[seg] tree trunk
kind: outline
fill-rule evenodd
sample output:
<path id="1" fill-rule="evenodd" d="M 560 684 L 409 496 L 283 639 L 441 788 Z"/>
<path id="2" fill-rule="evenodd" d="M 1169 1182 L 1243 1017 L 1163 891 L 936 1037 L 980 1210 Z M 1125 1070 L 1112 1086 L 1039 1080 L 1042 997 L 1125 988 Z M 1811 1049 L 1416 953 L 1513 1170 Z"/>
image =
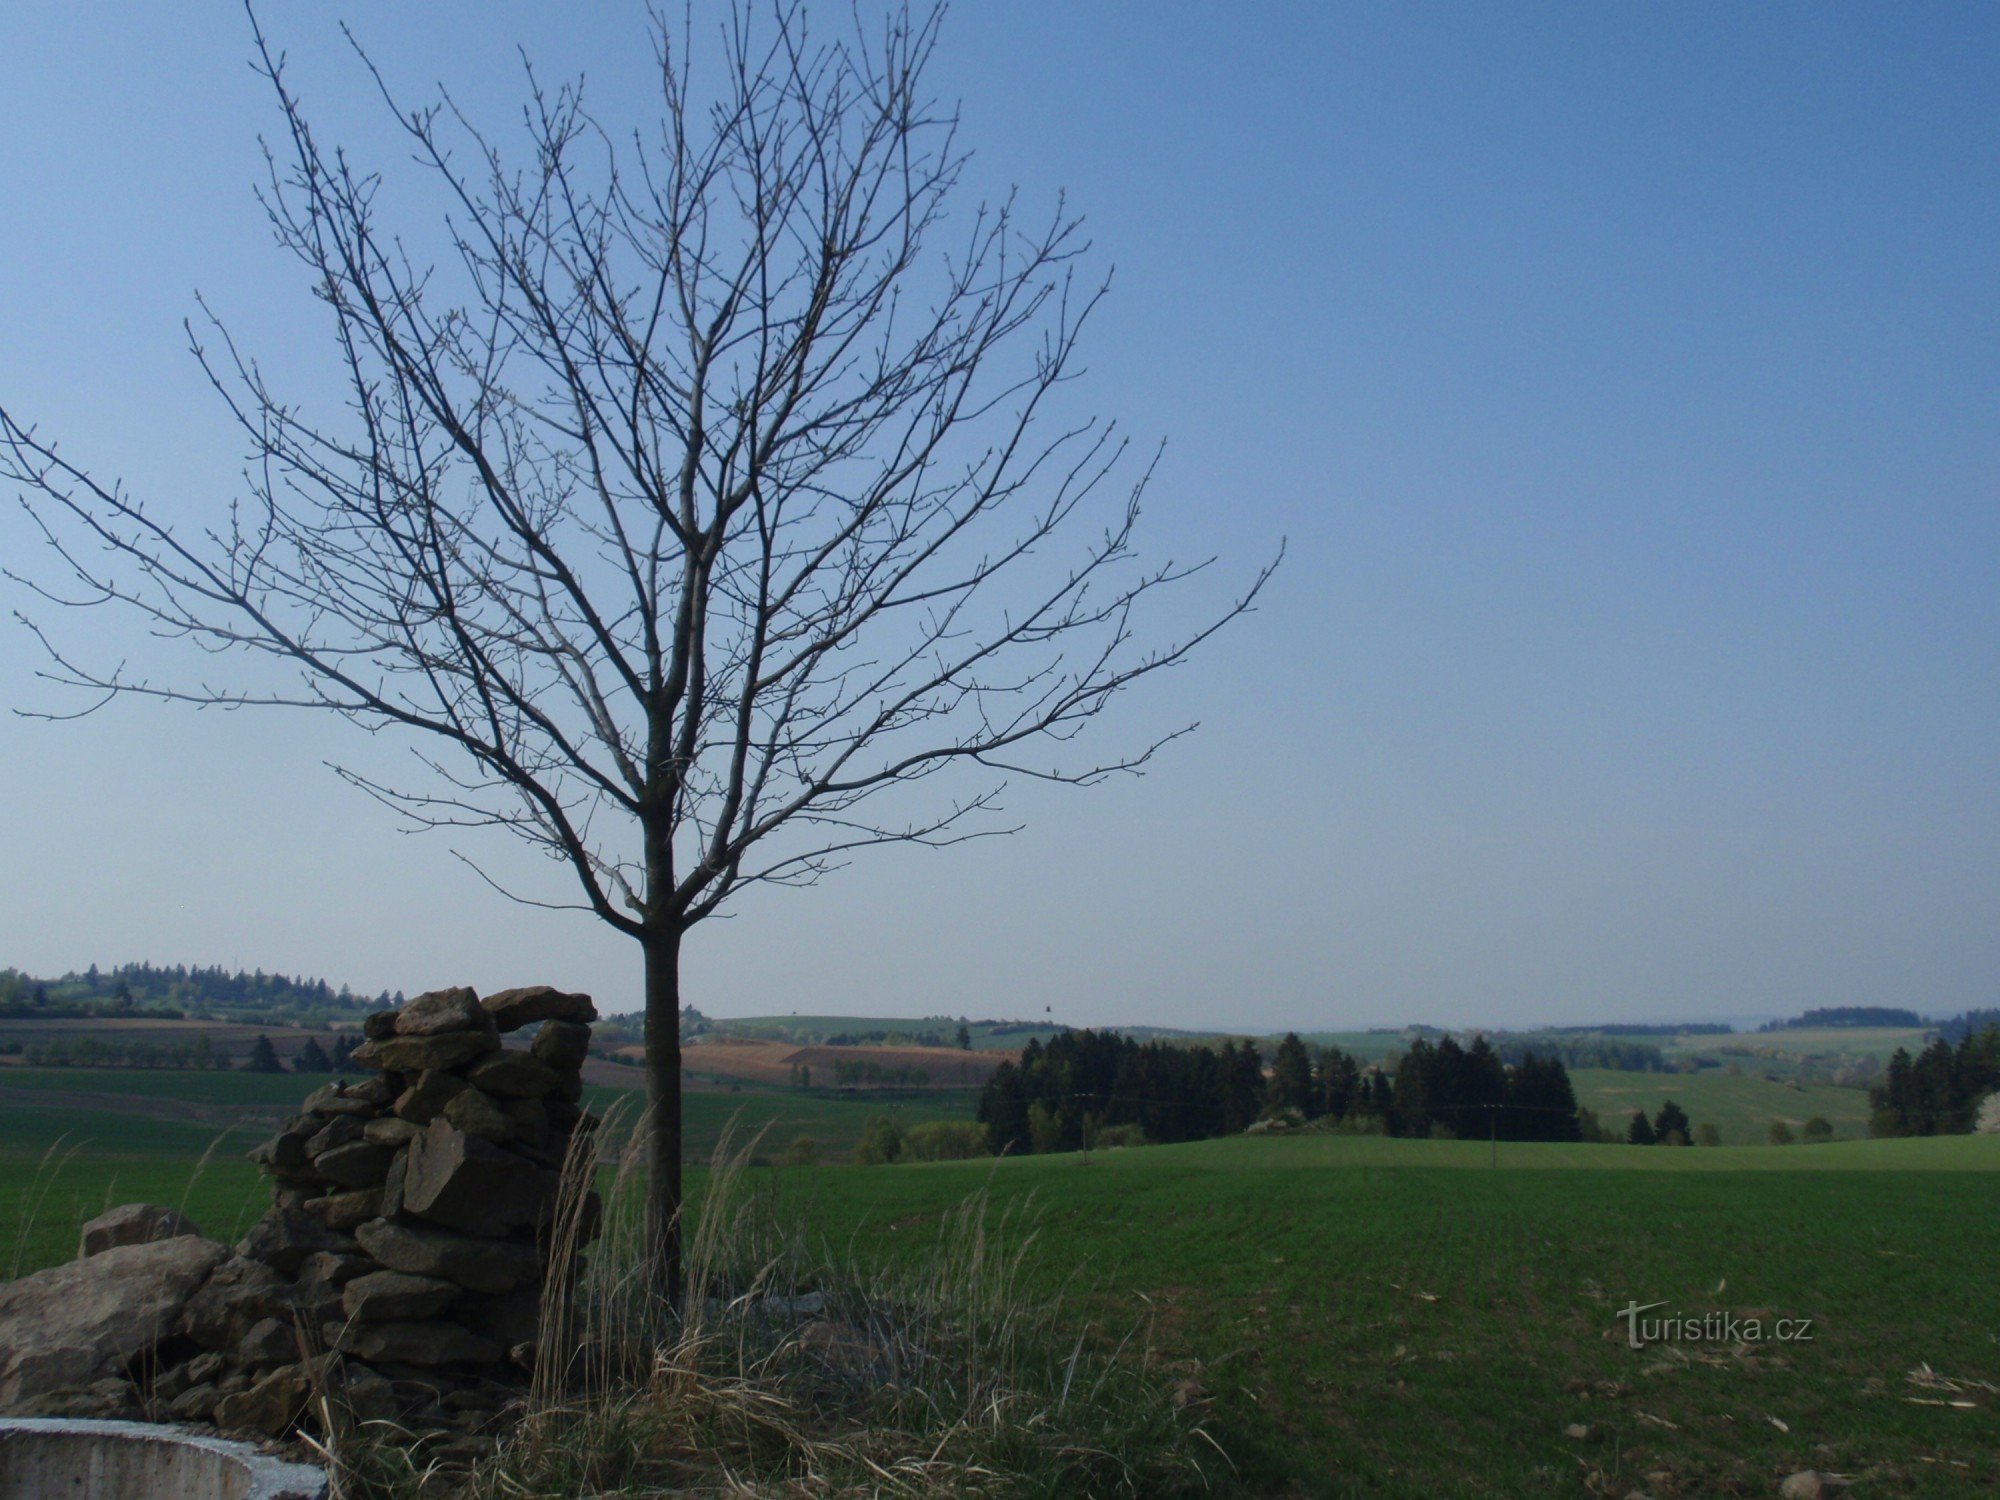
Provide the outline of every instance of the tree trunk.
<path id="1" fill-rule="evenodd" d="M 648 1275 L 656 1295 L 678 1312 L 683 1289 L 682 1238 L 680 1212 L 682 1204 L 682 1142 L 679 957 L 682 933 L 678 925 L 649 928 L 643 939 L 645 967 L 645 1044 L 648 1103 L 646 1138 L 649 1154 L 644 1223 Z"/>

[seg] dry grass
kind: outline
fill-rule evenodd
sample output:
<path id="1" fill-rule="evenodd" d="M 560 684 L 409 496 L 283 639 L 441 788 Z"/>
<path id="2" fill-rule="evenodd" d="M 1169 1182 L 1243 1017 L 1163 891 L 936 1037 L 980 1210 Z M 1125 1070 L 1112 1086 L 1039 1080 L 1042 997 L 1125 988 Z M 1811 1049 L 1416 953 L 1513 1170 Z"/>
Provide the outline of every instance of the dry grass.
<path id="1" fill-rule="evenodd" d="M 1129 1353 L 1145 1339 L 1109 1340 L 1071 1322 L 1063 1300 L 1029 1291 L 1023 1268 L 1035 1235 L 1024 1214 L 994 1212 L 982 1191 L 945 1216 L 932 1243 L 899 1265 L 872 1265 L 814 1244 L 804 1225 L 782 1218 L 745 1168 L 758 1142 L 719 1147 L 687 1236 L 687 1293 L 680 1317 L 651 1298 L 640 1258 L 640 1150 L 622 1149 L 607 1183 L 601 1144 L 628 1134 L 610 1124 L 572 1153 L 552 1233 L 553 1263 L 566 1269 L 544 1299 L 538 1361 L 524 1417 L 495 1455 L 469 1472 L 420 1467 L 420 1454 L 395 1433 L 348 1430 L 336 1460 L 341 1496 L 476 1500 L 660 1495 L 1166 1495 L 1207 1490 L 1211 1473 L 1228 1469 L 1192 1412 L 1174 1407 L 1170 1386 Z M 602 1235 L 585 1256 L 580 1250 L 602 1193 Z"/>

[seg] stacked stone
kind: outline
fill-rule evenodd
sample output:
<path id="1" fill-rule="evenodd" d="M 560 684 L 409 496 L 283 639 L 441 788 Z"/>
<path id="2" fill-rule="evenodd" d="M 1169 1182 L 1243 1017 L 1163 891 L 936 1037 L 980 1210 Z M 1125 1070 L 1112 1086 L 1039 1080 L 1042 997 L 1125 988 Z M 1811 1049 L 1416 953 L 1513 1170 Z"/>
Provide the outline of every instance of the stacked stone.
<path id="1" fill-rule="evenodd" d="M 353 1060 L 378 1075 L 357 1084 L 335 1082 L 307 1097 L 300 1115 L 250 1155 L 276 1183 L 275 1204 L 188 1304 L 181 1331 L 202 1354 L 155 1381 L 154 1395 L 176 1418 L 277 1434 L 292 1424 L 313 1388 L 332 1385 L 358 1415 L 475 1432 L 492 1423 L 529 1376 L 562 1163 L 575 1132 L 596 1127 L 580 1107 L 581 1073 L 595 1014 L 589 997 L 538 986 L 480 997 L 464 987 L 422 994 L 397 1011 L 372 1014 Z M 538 1028 L 526 1049 L 507 1048 L 501 1038 L 531 1025 Z M 301 1325 L 321 1348 L 301 1348 Z"/>

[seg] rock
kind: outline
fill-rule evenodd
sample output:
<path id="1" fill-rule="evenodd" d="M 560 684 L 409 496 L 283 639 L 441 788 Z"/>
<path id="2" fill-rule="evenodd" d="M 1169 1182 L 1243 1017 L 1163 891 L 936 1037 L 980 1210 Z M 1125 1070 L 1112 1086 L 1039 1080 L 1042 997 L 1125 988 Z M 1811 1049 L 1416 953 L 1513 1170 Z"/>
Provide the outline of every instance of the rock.
<path id="1" fill-rule="evenodd" d="M 377 1187 L 382 1183 L 395 1153 L 391 1148 L 359 1140 L 328 1152 L 316 1159 L 315 1168 L 319 1174 L 329 1181 L 347 1188 Z"/>
<path id="2" fill-rule="evenodd" d="M 275 1318 L 265 1318 L 253 1325 L 244 1336 L 236 1352 L 244 1365 L 255 1367 L 266 1367 L 296 1361 L 300 1354 L 297 1336 L 291 1324 Z"/>
<path id="3" fill-rule="evenodd" d="M 457 1032 L 482 1032 L 492 1035 L 497 1029 L 493 1015 L 481 1005 L 475 991 L 467 987 L 429 992 L 410 1000 L 395 1016 L 394 1035 L 424 1037 Z"/>
<path id="4" fill-rule="evenodd" d="M 450 1099 L 470 1086 L 463 1079 L 450 1073 L 435 1070 L 421 1073 L 416 1082 L 397 1099 L 392 1108 L 396 1116 L 418 1126 L 428 1125 L 443 1109 Z"/>
<path id="5" fill-rule="evenodd" d="M 403 1192 L 407 1167 L 407 1152 L 399 1152 L 391 1163 L 380 1191 L 381 1217 L 392 1220 L 400 1217 L 403 1211 Z"/>
<path id="6" fill-rule="evenodd" d="M 332 1151 L 363 1140 L 364 1123 L 350 1115 L 334 1116 L 307 1140 L 305 1150 L 317 1168 L 318 1158 Z"/>
<path id="7" fill-rule="evenodd" d="M 303 1210 L 313 1215 L 330 1229 L 349 1233 L 360 1224 L 381 1215 L 382 1189 L 361 1189 L 311 1199 L 304 1203 Z"/>
<path id="8" fill-rule="evenodd" d="M 1794 1472 L 1783 1481 L 1779 1492 L 1783 1500 L 1828 1500 L 1849 1488 L 1847 1480 L 1842 1476 L 1811 1470 Z"/>
<path id="9" fill-rule="evenodd" d="M 346 1363 L 339 1393 L 350 1417 L 358 1422 L 394 1421 L 401 1413 L 392 1382 L 368 1366 L 357 1361 Z"/>
<path id="10" fill-rule="evenodd" d="M 82 1228 L 78 1256 L 85 1259 L 118 1246 L 149 1243 L 187 1235 L 200 1236 L 200 1229 L 175 1210 L 157 1205 L 134 1203 L 114 1208 L 86 1223 Z"/>
<path id="11" fill-rule="evenodd" d="M 176 1423 L 201 1423 L 211 1421 L 216 1407 L 223 1396 L 215 1384 L 204 1382 L 191 1387 L 173 1399 L 168 1405 L 168 1414 Z"/>
<path id="12" fill-rule="evenodd" d="M 404 1145 L 419 1132 L 422 1126 L 410 1120 L 393 1116 L 388 1116 L 369 1121 L 364 1130 L 364 1139 L 370 1143 L 395 1149 Z"/>
<path id="13" fill-rule="evenodd" d="M 409 1146 L 402 1198 L 403 1212 L 470 1235 L 496 1239 L 543 1222 L 551 1211 L 558 1183 L 556 1173 L 533 1165 L 509 1151 L 454 1127 L 448 1120 L 438 1120 Z"/>
<path id="14" fill-rule="evenodd" d="M 380 1102 L 359 1089 L 350 1089 L 343 1080 L 323 1086 L 308 1096 L 301 1107 L 305 1112 L 331 1116 L 349 1115 L 365 1118 L 375 1112 Z"/>
<path id="15" fill-rule="evenodd" d="M 184 1368 L 189 1382 L 193 1384 L 209 1383 L 218 1379 L 225 1373 L 226 1361 L 222 1355 L 212 1352 L 205 1352 L 190 1359 Z"/>
<path id="16" fill-rule="evenodd" d="M 582 1024 L 594 1022 L 597 1018 L 590 996 L 583 994 L 567 994 L 546 986 L 531 986 L 502 991 L 484 998 L 481 1004 L 493 1017 L 500 1032 L 510 1032 L 537 1022 L 556 1020 Z"/>
<path id="17" fill-rule="evenodd" d="M 363 1020 L 363 1036 L 370 1040 L 382 1040 L 395 1035 L 395 1025 L 398 1012 L 392 1010 L 381 1010 L 368 1013 Z"/>
<path id="18" fill-rule="evenodd" d="M 265 1318 L 289 1318 L 295 1303 L 294 1289 L 270 1266 L 260 1261 L 240 1256 L 224 1262 L 208 1278 L 205 1284 L 189 1299 L 178 1320 L 177 1331 L 209 1350 L 234 1351 L 250 1328 Z M 198 1382 L 221 1377 L 219 1355 L 216 1369 L 191 1371 L 191 1378 Z"/>
<path id="19" fill-rule="evenodd" d="M 214 1268 L 229 1256 L 225 1246 L 197 1236 L 183 1235 L 171 1239 L 117 1247 L 0 1285 L 0 1409 L 12 1408 L 33 1392 L 81 1385 L 131 1365 L 173 1332 L 185 1307 Z"/>
<path id="20" fill-rule="evenodd" d="M 468 1134 L 496 1144 L 505 1144 L 513 1138 L 514 1125 L 500 1102 L 482 1089 L 470 1086 L 447 1102 L 441 1116 L 443 1120 Z"/>
<path id="21" fill-rule="evenodd" d="M 562 1075 L 525 1052 L 503 1051 L 483 1059 L 467 1070 L 466 1076 L 471 1083 L 490 1094 L 513 1098 L 540 1098 L 558 1090 L 563 1081 Z"/>
<path id="22" fill-rule="evenodd" d="M 262 1261 L 284 1276 L 294 1276 L 307 1257 L 317 1252 L 351 1253 L 355 1243 L 344 1235 L 331 1230 L 300 1208 L 274 1208 L 261 1218 L 237 1247 L 238 1254 Z"/>
<path id="23" fill-rule="evenodd" d="M 350 1282 L 342 1292 L 342 1308 L 349 1318 L 359 1322 L 384 1322 L 431 1319 L 442 1313 L 461 1295 L 459 1285 L 441 1278 L 396 1271 L 376 1271 Z"/>
<path id="24" fill-rule="evenodd" d="M 546 1148 L 549 1140 L 548 1109 L 542 1100 L 517 1098 L 506 1102 L 504 1112 L 511 1126 L 511 1139 L 538 1149 Z"/>
<path id="25" fill-rule="evenodd" d="M 183 1365 L 157 1374 L 151 1383 L 148 1394 L 151 1404 L 169 1404 L 194 1383 L 187 1366 Z"/>
<path id="26" fill-rule="evenodd" d="M 587 1056 L 591 1033 L 589 1026 L 558 1020 L 551 1020 L 543 1024 L 531 1044 L 531 1054 L 552 1068 L 561 1071 L 574 1071 L 581 1067 Z"/>
<path id="27" fill-rule="evenodd" d="M 226 1431 L 252 1431 L 271 1437 L 283 1436 L 299 1417 L 313 1393 L 313 1375 L 304 1364 L 292 1364 L 270 1372 L 247 1390 L 226 1396 L 217 1403 L 213 1416 L 215 1424 Z"/>
<path id="28" fill-rule="evenodd" d="M 307 1148 L 308 1135 L 297 1131 L 286 1130 L 247 1153 L 250 1159 L 265 1170 L 280 1176 L 295 1177 L 304 1175 L 312 1169 Z"/>
<path id="29" fill-rule="evenodd" d="M 364 1042 L 352 1055 L 357 1065 L 397 1072 L 420 1072 L 425 1070 L 458 1068 L 499 1048 L 498 1035 L 484 1031 L 457 1031 L 425 1036 L 400 1035 L 383 1040 Z"/>
<path id="30" fill-rule="evenodd" d="M 1591 1435 L 1591 1427 L 1581 1423 L 1570 1423 L 1563 1430 L 1563 1436 L 1568 1439 L 1579 1441 L 1587 1440 Z"/>
<path id="31" fill-rule="evenodd" d="M 454 1322 L 434 1320 L 329 1325 L 325 1331 L 328 1342 L 341 1351 L 367 1360 L 419 1365 L 454 1364 L 497 1364 L 505 1357 L 503 1348 Z"/>
<path id="32" fill-rule="evenodd" d="M 301 1288 L 322 1287 L 338 1289 L 353 1279 L 374 1269 L 374 1263 L 367 1257 L 357 1254 L 340 1254 L 320 1252 L 307 1257 L 300 1267 L 296 1278 Z"/>
<path id="33" fill-rule="evenodd" d="M 359 1243 L 385 1267 L 421 1275 L 442 1277 L 474 1292 L 501 1293 L 539 1280 L 539 1259 L 533 1245 L 480 1239 L 440 1229 L 375 1220 L 357 1229 Z"/>

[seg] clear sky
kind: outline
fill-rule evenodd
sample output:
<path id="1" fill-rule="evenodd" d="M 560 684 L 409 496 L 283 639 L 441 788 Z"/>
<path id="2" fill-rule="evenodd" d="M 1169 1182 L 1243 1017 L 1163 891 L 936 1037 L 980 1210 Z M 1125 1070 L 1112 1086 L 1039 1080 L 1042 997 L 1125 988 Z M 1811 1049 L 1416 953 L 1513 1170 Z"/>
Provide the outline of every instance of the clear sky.
<path id="1" fill-rule="evenodd" d="M 1220 555 L 1242 577 L 1287 536 L 1291 554 L 1258 613 L 1119 713 L 1121 734 L 1198 716 L 1204 727 L 1139 779 L 1088 792 L 1016 789 L 1026 833 L 946 852 L 889 851 L 809 891 L 760 895 L 690 938 L 688 998 L 711 1013 L 1041 1014 L 1077 1022 L 1262 1028 L 1743 1016 L 1854 1002 L 1952 1010 L 1996 1003 L 2000 923 L 2000 7 L 962 3 L 949 19 L 933 83 L 962 102 L 979 190 L 1071 195 L 1117 285 L 1089 341 L 1089 405 L 1168 447 L 1145 522 L 1161 555 Z M 192 516 L 226 501 L 241 455 L 179 331 L 200 290 L 304 394 L 328 393 L 325 326 L 249 195 L 272 118 L 234 5 L 15 1 L 0 9 L 0 397 L 94 465 Z M 320 766 L 354 748 L 338 722 L 125 705 L 75 724 L 0 720 L 0 962 L 39 972 L 144 958 L 315 973 L 365 989 L 550 981 L 636 1004 L 637 949 L 590 920 L 515 909 L 467 874 L 438 835 L 411 837 Z M 521 101 L 517 45 L 551 78 L 585 72 L 602 116 L 644 118 L 647 49 L 638 5 L 284 3 L 262 8 L 320 128 L 369 160 L 394 157 L 330 15 L 343 14 L 406 95 L 444 82 L 473 115 L 505 129 Z M 61 709 L 25 632 L 0 630 L 0 706 Z M 91 615 L 49 621 L 99 657 L 128 646 L 120 621 Z M 7 514 L 0 554 L 34 564 L 31 532 Z"/>

